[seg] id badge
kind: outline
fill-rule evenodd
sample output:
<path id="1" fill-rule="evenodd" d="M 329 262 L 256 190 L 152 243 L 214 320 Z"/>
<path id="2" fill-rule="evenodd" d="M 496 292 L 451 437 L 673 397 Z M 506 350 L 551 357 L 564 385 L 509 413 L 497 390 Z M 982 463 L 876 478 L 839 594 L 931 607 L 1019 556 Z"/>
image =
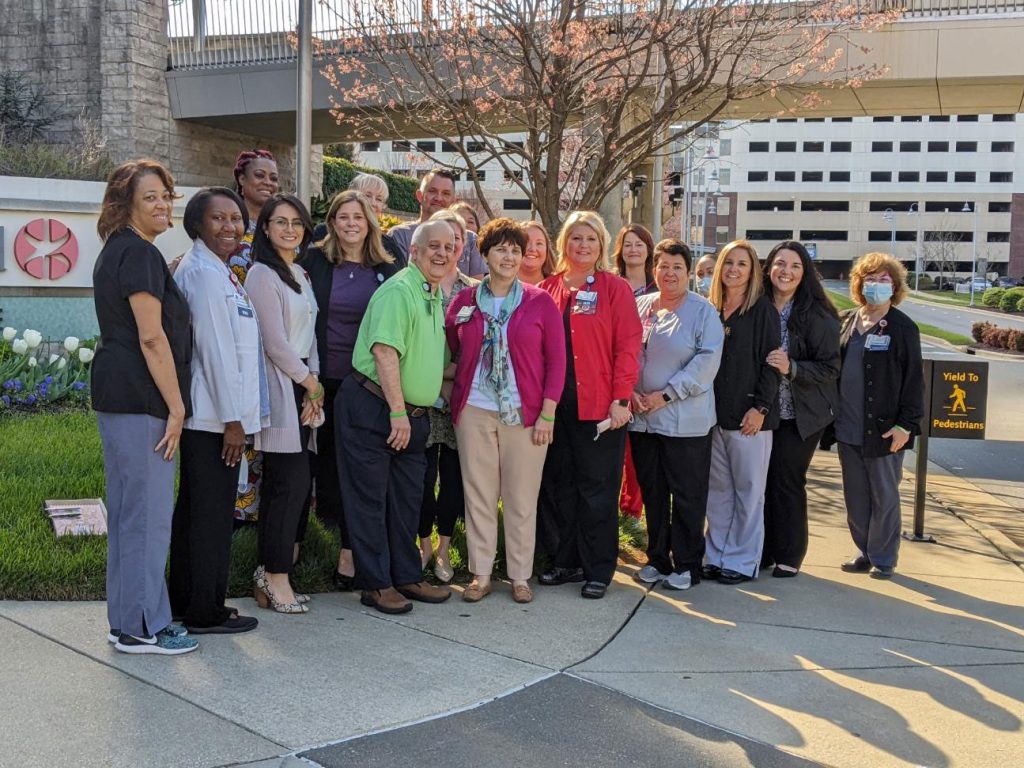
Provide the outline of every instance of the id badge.
<path id="1" fill-rule="evenodd" d="M 455 320 L 456 324 L 464 324 L 470 320 L 476 308 L 473 306 L 464 306 L 457 314 Z"/>
<path id="2" fill-rule="evenodd" d="M 246 301 L 236 300 L 236 304 L 238 315 L 245 318 L 254 318 L 254 312 L 252 308 Z"/>
<path id="3" fill-rule="evenodd" d="M 598 298 L 597 292 L 580 290 L 576 294 L 575 301 L 573 307 L 573 314 L 593 315 L 596 314 L 596 309 Z"/>
<path id="4" fill-rule="evenodd" d="M 866 339 L 865 344 L 865 349 L 868 351 L 888 351 L 891 341 L 891 337 L 885 335 L 869 334 Z"/>

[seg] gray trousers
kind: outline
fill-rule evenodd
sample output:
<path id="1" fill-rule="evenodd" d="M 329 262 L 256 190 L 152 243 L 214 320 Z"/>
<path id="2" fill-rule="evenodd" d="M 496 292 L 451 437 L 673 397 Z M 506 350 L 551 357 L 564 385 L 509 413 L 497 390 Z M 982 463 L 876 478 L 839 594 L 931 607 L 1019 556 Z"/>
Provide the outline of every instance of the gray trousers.
<path id="1" fill-rule="evenodd" d="M 873 565 L 894 567 L 897 563 L 901 529 L 901 508 L 899 491 L 904 453 L 900 451 L 875 458 L 862 457 L 861 448 L 840 442 L 838 446 L 848 524 L 854 543 L 862 556 L 866 556 Z"/>
<path id="2" fill-rule="evenodd" d="M 763 431 L 751 436 L 744 436 L 737 430 L 725 430 L 716 426 L 712 431 L 711 464 L 707 502 L 707 524 L 705 563 L 752 577 L 757 576 L 764 540 L 764 497 L 773 436 L 771 431 Z"/>
<path id="3" fill-rule="evenodd" d="M 171 612 L 165 578 L 165 569 L 170 541 L 174 498 L 175 461 L 165 461 L 154 448 L 164 435 L 167 421 L 143 414 L 96 413 L 104 454 L 108 519 L 108 549 L 106 582 L 109 626 L 134 636 L 153 635 L 171 623 Z"/>

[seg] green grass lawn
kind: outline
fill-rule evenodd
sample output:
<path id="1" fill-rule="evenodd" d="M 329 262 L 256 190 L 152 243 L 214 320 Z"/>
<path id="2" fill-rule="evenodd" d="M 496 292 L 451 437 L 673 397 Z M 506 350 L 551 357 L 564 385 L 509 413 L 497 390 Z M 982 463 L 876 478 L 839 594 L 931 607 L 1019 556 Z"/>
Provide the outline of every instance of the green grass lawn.
<path id="1" fill-rule="evenodd" d="M 106 537 L 55 537 L 50 524 L 41 511 L 45 499 L 103 497 L 105 485 L 101 447 L 94 413 L 84 410 L 67 410 L 59 412 L 0 416 L 0 599 L 80 600 L 105 598 Z M 331 591 L 331 575 L 337 560 L 339 541 L 336 533 L 324 529 L 312 514 L 300 560 L 292 581 L 296 589 L 303 592 Z M 250 595 L 256 559 L 256 527 L 251 525 L 236 530 L 233 538 L 229 592 L 230 596 Z M 645 531 L 642 523 L 623 516 L 619 530 L 624 556 L 633 560 L 644 545 Z M 451 559 L 459 580 L 468 578 L 464 526 L 460 519 L 452 540 Z M 499 536 L 496 572 L 504 571 L 503 536 Z"/>
<path id="2" fill-rule="evenodd" d="M 918 322 L 917 325 L 921 334 L 940 338 L 954 345 L 968 345 L 973 344 L 973 340 L 965 336 L 955 333 L 927 324 Z M 848 297 L 834 291 L 826 290 L 829 297 L 838 310 L 842 311 L 855 308 L 857 305 Z"/>

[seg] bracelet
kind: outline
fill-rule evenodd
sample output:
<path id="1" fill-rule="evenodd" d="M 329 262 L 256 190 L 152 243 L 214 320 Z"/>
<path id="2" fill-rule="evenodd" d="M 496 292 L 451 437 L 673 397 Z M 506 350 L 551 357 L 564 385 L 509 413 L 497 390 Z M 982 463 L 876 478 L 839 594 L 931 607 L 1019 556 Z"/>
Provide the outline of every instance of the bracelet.
<path id="1" fill-rule="evenodd" d="M 405 417 L 407 416 L 407 410 L 403 410 L 399 411 L 394 411 L 390 412 L 390 418 L 393 419 Z"/>
<path id="2" fill-rule="evenodd" d="M 324 394 L 324 389 L 323 385 L 318 383 L 317 388 L 313 394 L 308 394 L 307 397 L 311 402 L 314 402 L 321 399 Z"/>
<path id="3" fill-rule="evenodd" d="M 538 414 L 542 420 L 552 423 L 556 421 L 554 416 L 549 417 L 545 415 L 542 413 Z"/>
<path id="4" fill-rule="evenodd" d="M 894 425 L 892 429 L 898 430 L 903 433 L 909 435 L 910 431 L 898 425 Z"/>

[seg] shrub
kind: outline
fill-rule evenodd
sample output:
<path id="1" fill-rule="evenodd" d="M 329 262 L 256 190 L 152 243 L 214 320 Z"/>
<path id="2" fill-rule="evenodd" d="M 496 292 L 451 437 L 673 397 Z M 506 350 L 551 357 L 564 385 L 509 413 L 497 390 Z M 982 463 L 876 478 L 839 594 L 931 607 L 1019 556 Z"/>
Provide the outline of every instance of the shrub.
<path id="1" fill-rule="evenodd" d="M 983 305 L 991 308 L 995 308 L 999 306 L 999 302 L 1006 290 L 1003 288 L 989 288 L 984 293 L 981 300 Z"/>
<path id="2" fill-rule="evenodd" d="M 69 179 L 105 181 L 115 166 L 105 150 L 105 141 L 96 127 L 87 120 L 80 119 L 75 122 L 75 140 L 67 143 L 48 143 L 37 140 L 26 142 L 17 142 L 0 130 L 0 175 L 55 179 Z"/>
<path id="3" fill-rule="evenodd" d="M 1017 311 L 1019 300 L 1024 297 L 1024 288 L 1012 288 L 1005 291 L 1000 298 L 998 305 L 1001 310 L 1005 312 L 1013 312 Z"/>
<path id="4" fill-rule="evenodd" d="M 1016 337 L 1013 338 L 1009 347 L 1012 351 L 1020 352 L 1024 352 L 1024 331 L 1018 331 Z"/>
<path id="5" fill-rule="evenodd" d="M 1016 312 L 1024 312 L 1024 295 L 1018 301 L 1016 308 Z"/>
<path id="6" fill-rule="evenodd" d="M 935 282 L 931 276 L 922 274 L 916 284 L 920 290 L 933 290 L 935 287 Z"/>
<path id="7" fill-rule="evenodd" d="M 975 322 L 972 326 L 971 331 L 971 335 L 976 342 L 983 343 L 983 339 L 985 334 L 993 325 L 987 322 Z"/>
<path id="8" fill-rule="evenodd" d="M 389 190 L 388 207 L 394 210 L 418 214 L 419 208 L 415 195 L 419 182 L 411 177 L 388 173 L 380 170 L 362 167 L 342 158 L 325 157 L 323 161 L 324 176 L 321 196 L 324 201 L 329 201 L 337 191 L 346 189 L 354 176 L 361 172 L 368 173 L 379 176 L 386 182 Z"/>

